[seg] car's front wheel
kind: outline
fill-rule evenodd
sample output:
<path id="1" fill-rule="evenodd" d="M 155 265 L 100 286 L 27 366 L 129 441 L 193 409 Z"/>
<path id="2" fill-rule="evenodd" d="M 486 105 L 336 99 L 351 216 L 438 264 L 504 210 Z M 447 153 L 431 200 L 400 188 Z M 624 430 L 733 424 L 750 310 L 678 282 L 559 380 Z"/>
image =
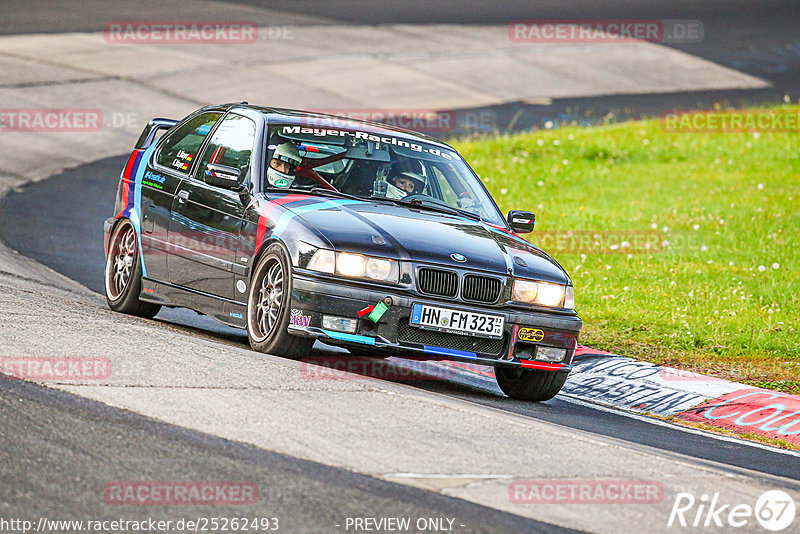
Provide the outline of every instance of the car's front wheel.
<path id="1" fill-rule="evenodd" d="M 146 318 L 153 318 L 162 307 L 156 304 L 140 301 L 139 296 L 142 284 L 142 268 L 140 259 L 136 233 L 132 223 L 128 220 L 122 220 L 112 232 L 106 261 L 105 274 L 105 288 L 107 303 L 112 310 L 119 312 Z"/>
<path id="2" fill-rule="evenodd" d="M 562 389 L 568 374 L 560 372 L 525 369 L 514 367 L 499 366 L 495 368 L 496 381 L 503 392 L 513 399 L 532 401 L 545 401 L 554 397 Z"/>
<path id="3" fill-rule="evenodd" d="M 292 286 L 291 266 L 281 246 L 276 243 L 269 247 L 256 266 L 250 287 L 247 310 L 247 330 L 251 347 L 256 351 L 297 359 L 307 356 L 313 344 L 313 339 L 304 338 L 288 334 L 288 328 L 290 313 L 290 298 Z"/>

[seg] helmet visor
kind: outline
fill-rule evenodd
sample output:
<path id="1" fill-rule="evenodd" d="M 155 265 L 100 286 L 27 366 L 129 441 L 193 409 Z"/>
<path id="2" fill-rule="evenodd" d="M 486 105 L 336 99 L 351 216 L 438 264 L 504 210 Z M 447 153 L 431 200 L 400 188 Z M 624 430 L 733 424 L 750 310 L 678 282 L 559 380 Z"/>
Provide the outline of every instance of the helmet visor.
<path id="1" fill-rule="evenodd" d="M 284 173 L 289 174 L 295 174 L 297 163 L 296 159 L 286 155 L 278 154 L 274 154 L 270 163 L 271 167 Z"/>

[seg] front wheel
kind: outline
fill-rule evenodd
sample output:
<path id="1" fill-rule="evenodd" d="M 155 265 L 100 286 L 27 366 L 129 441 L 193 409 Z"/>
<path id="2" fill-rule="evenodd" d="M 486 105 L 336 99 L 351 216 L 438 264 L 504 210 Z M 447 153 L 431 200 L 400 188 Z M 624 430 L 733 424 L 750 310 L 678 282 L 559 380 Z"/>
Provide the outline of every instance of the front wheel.
<path id="1" fill-rule="evenodd" d="M 313 339 L 303 338 L 289 334 L 288 329 L 290 314 L 290 298 L 292 286 L 291 266 L 281 246 L 273 243 L 269 247 L 256 266 L 250 287 L 247 310 L 247 330 L 251 347 L 260 352 L 273 354 L 294 359 L 298 359 L 307 356 L 313 344 Z"/>
<path id="2" fill-rule="evenodd" d="M 567 373 L 550 371 L 524 369 L 515 367 L 497 366 L 495 370 L 496 381 L 503 392 L 508 396 L 514 399 L 532 401 L 545 401 L 554 397 L 562 389 L 567 377 Z"/>
<path id="3" fill-rule="evenodd" d="M 109 241 L 109 248 L 106 261 L 105 274 L 105 288 L 107 303 L 112 310 L 119 312 L 146 318 L 153 318 L 162 307 L 156 304 L 140 301 L 139 296 L 142 286 L 142 269 L 139 253 L 136 232 L 130 220 L 124 220 L 116 226 Z"/>

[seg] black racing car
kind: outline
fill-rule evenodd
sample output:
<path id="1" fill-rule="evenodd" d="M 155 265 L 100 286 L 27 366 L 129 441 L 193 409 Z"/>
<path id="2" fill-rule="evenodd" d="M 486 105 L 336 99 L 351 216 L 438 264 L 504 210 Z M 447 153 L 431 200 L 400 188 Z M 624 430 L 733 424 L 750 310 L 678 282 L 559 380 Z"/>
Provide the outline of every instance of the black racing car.
<path id="1" fill-rule="evenodd" d="M 315 339 L 349 348 L 351 353 L 467 361 L 494 366 L 498 384 L 510 398 L 548 400 L 560 390 L 569 372 L 582 323 L 575 312 L 572 282 L 562 267 L 546 253 L 515 234 L 533 231 L 534 213 L 512 210 L 505 219 L 479 178 L 452 147 L 422 134 L 333 116 L 240 104 L 204 107 L 180 121 L 154 118 L 144 129 L 121 174 L 113 216 L 105 221 L 106 247 L 105 287 L 112 310 L 152 318 L 162 306 L 187 307 L 246 330 L 253 349 L 298 359 L 308 354 Z"/>

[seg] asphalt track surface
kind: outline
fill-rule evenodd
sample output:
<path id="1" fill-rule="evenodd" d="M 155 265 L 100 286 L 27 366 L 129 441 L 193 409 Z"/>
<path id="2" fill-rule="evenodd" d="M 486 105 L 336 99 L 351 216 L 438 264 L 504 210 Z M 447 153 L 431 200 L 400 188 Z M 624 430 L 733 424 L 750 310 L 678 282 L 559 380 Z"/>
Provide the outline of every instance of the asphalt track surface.
<path id="1" fill-rule="evenodd" d="M 16 250 L 102 294 L 104 265 L 102 223 L 110 214 L 119 174 L 127 156 L 117 156 L 82 166 L 46 180 L 12 191 L 0 204 L 0 237 Z M 492 377 L 468 370 L 459 370 L 452 380 L 409 382 L 410 385 L 478 404 L 636 444 L 676 453 L 729 466 L 800 480 L 800 458 L 734 440 L 723 440 L 707 435 L 687 432 L 671 425 L 660 425 L 579 402 L 562 395 L 545 403 L 529 403 L 510 400 L 501 393 Z M 176 325 L 217 342 L 248 346 L 246 333 L 185 309 L 162 309 L 153 325 Z M 332 349 L 318 343 L 315 350 L 317 355 L 330 354 Z"/>
<path id="2" fill-rule="evenodd" d="M 278 518 L 279 532 L 318 533 L 343 531 L 347 517 L 362 517 L 366 512 L 373 517 L 452 518 L 456 531 L 483 532 L 576 532 L 572 530 L 528 519 L 450 497 L 287 456 L 156 421 L 97 402 L 21 381 L 5 380 L 0 389 L 0 412 L 4 413 L 0 444 L 6 456 L 16 459 L 18 469 L 6 466 L 0 502 L 17 517 L 37 522 L 45 510 L 50 520 L 77 517 L 105 517 L 110 508 L 101 497 L 108 481 L 153 480 L 186 480 L 247 481 L 259 486 L 257 504 L 242 506 L 214 506 L 200 505 L 170 506 L 116 506 L 129 521 L 153 519 L 177 521 L 182 518 L 215 517 Z"/>
<path id="3" fill-rule="evenodd" d="M 325 532 L 346 516 L 454 517 L 471 532 L 556 532 L 564 529 L 426 491 L 287 456 L 167 424 L 72 395 L 24 382 L 1 380 L 0 385 L 0 440 L 5 464 L 0 492 L 0 507 L 35 518 L 44 510 L 70 517 L 99 517 L 109 510 L 97 496 L 109 480 L 247 479 L 259 482 L 260 504 L 246 514 L 280 517 L 284 532 Z M 642 0 L 584 1 L 439 0 L 434 2 L 386 0 L 274 0 L 267 2 L 245 0 L 218 3 L 219 18 L 224 17 L 226 3 L 266 7 L 284 13 L 269 23 L 292 24 L 292 15 L 313 15 L 337 24 L 501 24 L 524 19 L 700 19 L 706 35 L 702 43 L 669 46 L 770 81 L 768 89 L 631 95 L 557 99 L 544 106 L 512 101 L 492 108 L 501 124 L 516 118 L 519 128 L 575 116 L 602 117 L 613 111 L 618 118 L 654 115 L 671 108 L 707 108 L 720 101 L 737 105 L 780 102 L 785 94 L 795 102 L 800 94 L 800 5 L 794 0 L 707 0 L 685 1 Z M 14 191 L 0 203 L 0 237 L 14 248 L 98 292 L 102 291 L 102 222 L 109 214 L 124 155 L 86 165 L 55 178 Z M 733 440 L 722 440 L 636 419 L 560 396 L 540 405 L 513 401 L 503 397 L 490 377 L 464 371 L 448 382 L 418 382 L 411 385 L 461 400 L 617 439 L 621 443 L 688 455 L 701 465 L 708 461 L 735 472 L 740 468 L 800 481 L 799 458 Z M 171 19 L 195 5 L 185 0 L 165 2 L 145 0 L 129 4 L 99 0 L 5 0 L 0 19 L 0 35 L 28 33 L 96 32 L 110 19 Z M 154 331 L 175 325 L 217 343 L 247 346 L 245 334 L 187 310 L 164 310 L 153 323 Z M 176 517 L 175 507 L 125 507 L 125 517 Z M 180 516 L 208 516 L 208 507 L 181 507 Z M 242 511 L 214 507 L 214 515 L 232 517 Z"/>

